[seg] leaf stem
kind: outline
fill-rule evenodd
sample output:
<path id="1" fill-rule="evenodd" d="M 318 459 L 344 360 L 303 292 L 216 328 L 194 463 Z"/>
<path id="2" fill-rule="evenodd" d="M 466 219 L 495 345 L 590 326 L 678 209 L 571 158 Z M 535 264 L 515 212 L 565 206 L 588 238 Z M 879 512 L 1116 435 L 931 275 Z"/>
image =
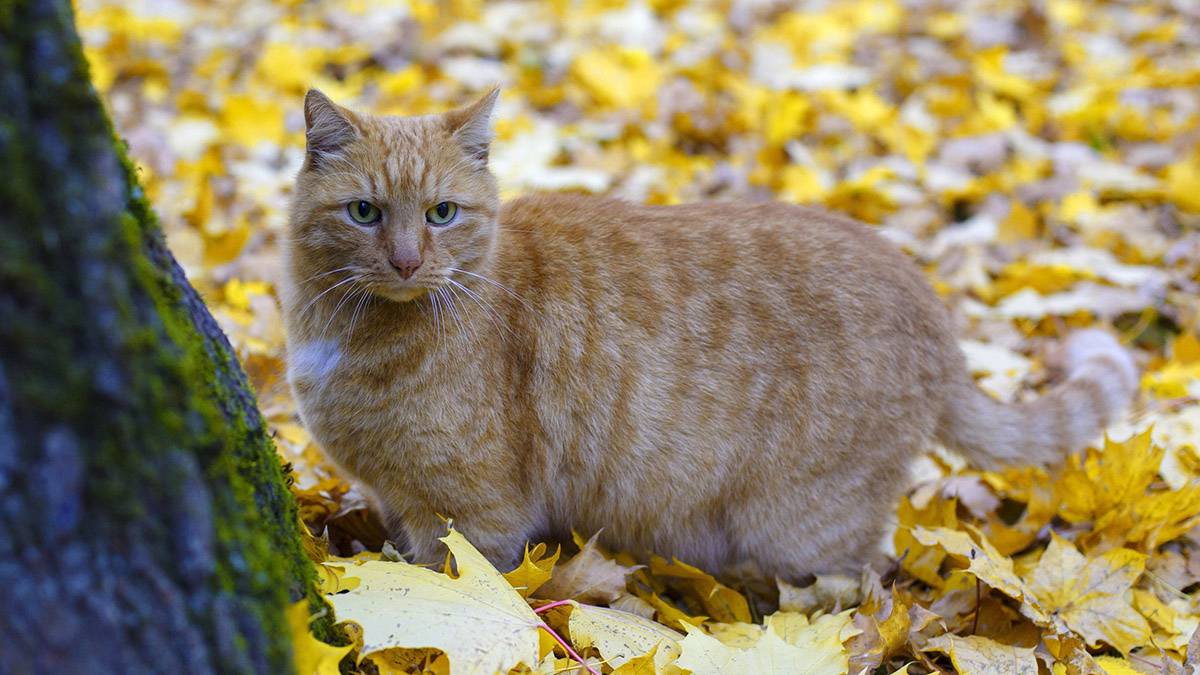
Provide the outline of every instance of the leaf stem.
<path id="1" fill-rule="evenodd" d="M 971 635 L 977 634 L 982 597 L 981 582 L 977 576 L 976 581 L 976 598 L 975 609 L 972 624 Z"/>
<path id="2" fill-rule="evenodd" d="M 552 602 L 534 609 L 534 612 L 539 614 L 550 609 L 567 604 L 571 602 L 571 600 L 561 600 Z"/>
<path id="3" fill-rule="evenodd" d="M 600 673 L 585 661 L 561 636 L 544 622 L 541 622 L 539 627 L 549 633 L 561 647 L 562 646 L 569 656 L 578 662 L 592 675 L 600 675 Z M 562 604 L 569 601 L 559 601 L 558 604 Z M 548 606 L 538 609 L 543 609 L 550 606 Z"/>

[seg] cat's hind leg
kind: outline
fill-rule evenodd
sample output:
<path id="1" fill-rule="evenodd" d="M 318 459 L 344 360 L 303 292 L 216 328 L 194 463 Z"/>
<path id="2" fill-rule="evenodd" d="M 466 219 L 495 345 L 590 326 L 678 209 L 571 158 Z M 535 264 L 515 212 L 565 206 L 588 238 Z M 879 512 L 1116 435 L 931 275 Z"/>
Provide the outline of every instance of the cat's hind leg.
<path id="1" fill-rule="evenodd" d="M 813 574 L 843 574 L 857 576 L 865 565 L 879 566 L 885 558 L 880 545 L 884 529 L 893 516 L 897 479 L 890 471 L 869 468 L 853 474 L 841 473 L 836 484 L 818 485 L 819 479 L 793 484 L 786 490 L 769 490 L 743 500 L 728 512 L 729 532 L 735 535 L 732 561 L 752 560 L 765 575 L 796 583 Z"/>

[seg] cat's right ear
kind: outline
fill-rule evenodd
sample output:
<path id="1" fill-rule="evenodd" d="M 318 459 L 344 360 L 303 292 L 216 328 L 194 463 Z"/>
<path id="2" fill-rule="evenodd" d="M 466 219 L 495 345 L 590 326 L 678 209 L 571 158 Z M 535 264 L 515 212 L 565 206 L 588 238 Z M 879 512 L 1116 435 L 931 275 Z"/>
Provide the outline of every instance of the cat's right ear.
<path id="1" fill-rule="evenodd" d="M 329 157 L 338 155 L 343 148 L 358 137 L 358 131 L 353 120 L 353 113 L 335 103 L 319 90 L 310 88 L 305 97 L 304 107 L 306 128 L 306 146 L 309 168 L 316 168 Z"/>

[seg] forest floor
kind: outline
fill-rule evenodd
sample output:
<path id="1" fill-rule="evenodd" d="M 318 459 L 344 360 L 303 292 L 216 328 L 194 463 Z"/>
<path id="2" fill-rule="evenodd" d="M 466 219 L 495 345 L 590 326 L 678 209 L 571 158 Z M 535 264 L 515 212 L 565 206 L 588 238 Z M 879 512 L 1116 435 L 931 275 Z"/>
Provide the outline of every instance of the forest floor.
<path id="1" fill-rule="evenodd" d="M 1200 7 L 1186 2 L 852 0 L 845 2 L 551 0 L 546 2 L 229 0 L 77 1 L 79 24 L 96 83 L 133 155 L 174 252 L 236 346 L 295 478 L 303 518 L 327 546 L 325 574 L 339 618 L 356 620 L 363 672 L 484 672 L 514 668 L 550 673 L 573 667 L 568 650 L 537 645 L 542 618 L 597 672 L 891 672 L 908 664 L 909 672 L 1179 672 L 1200 622 L 1200 167 Z M 577 190 L 652 202 L 773 199 L 826 205 L 868 221 L 911 255 L 955 314 L 962 345 L 981 384 L 1003 400 L 1032 399 L 1053 377 L 1045 358 L 1056 341 L 1076 326 L 1110 327 L 1135 353 L 1144 373 L 1136 409 L 1100 446 L 1058 468 L 983 473 L 934 448 L 917 466 L 887 542 L 898 562 L 883 577 L 821 578 L 812 586 L 722 584 L 684 562 L 653 561 L 647 566 L 583 542 L 557 558 L 541 546 L 505 582 L 454 533 L 458 579 L 386 559 L 379 533 L 360 494 L 329 468 L 300 424 L 282 373 L 285 348 L 276 290 L 290 189 L 303 156 L 302 95 L 312 85 L 344 104 L 378 113 L 425 114 L 467 102 L 501 82 L 492 165 L 507 196 L 540 190 Z M 460 619 L 436 624 L 382 590 L 399 584 Z M 343 652 L 300 643 L 301 667 L 329 672 Z M 574 601 L 534 615 L 537 598 Z M 337 562 L 356 553 L 368 564 Z"/>

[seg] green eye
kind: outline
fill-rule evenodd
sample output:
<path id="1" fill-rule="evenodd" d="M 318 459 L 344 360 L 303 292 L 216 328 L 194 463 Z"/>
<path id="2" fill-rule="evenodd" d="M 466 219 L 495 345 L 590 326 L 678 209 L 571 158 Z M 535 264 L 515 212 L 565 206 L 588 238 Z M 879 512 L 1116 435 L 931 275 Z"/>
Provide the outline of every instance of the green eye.
<path id="1" fill-rule="evenodd" d="M 428 222 L 435 225 L 445 225 L 451 222 L 457 214 L 458 208 L 456 204 L 451 202 L 442 202 L 430 208 L 426 212 L 426 217 Z"/>
<path id="2" fill-rule="evenodd" d="M 348 203 L 347 210 L 351 218 L 356 222 L 360 224 L 371 224 L 381 220 L 381 212 L 379 208 L 369 202 L 360 200 Z"/>

